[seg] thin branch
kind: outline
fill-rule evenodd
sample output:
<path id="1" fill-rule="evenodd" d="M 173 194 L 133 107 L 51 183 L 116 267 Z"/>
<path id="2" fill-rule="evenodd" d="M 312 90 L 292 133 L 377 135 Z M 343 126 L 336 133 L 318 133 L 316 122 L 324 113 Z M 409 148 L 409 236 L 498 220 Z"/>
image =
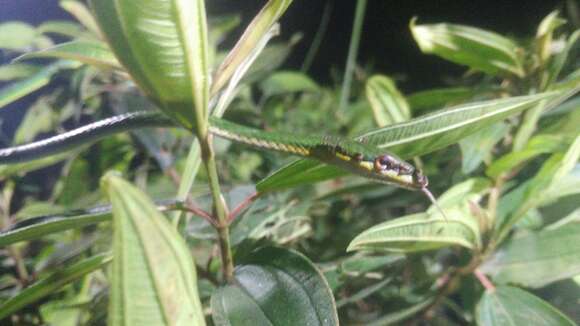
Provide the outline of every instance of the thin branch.
<path id="1" fill-rule="evenodd" d="M 484 286 L 486 290 L 491 291 L 495 291 L 495 287 L 491 281 L 487 278 L 485 274 L 478 269 L 476 269 L 473 273 L 478 279 L 483 286 Z"/>
<path id="2" fill-rule="evenodd" d="M 228 224 L 231 224 L 235 219 L 241 213 L 252 203 L 260 196 L 260 193 L 256 192 L 245 198 L 243 202 L 238 205 L 233 211 L 231 211 L 228 217 Z"/>

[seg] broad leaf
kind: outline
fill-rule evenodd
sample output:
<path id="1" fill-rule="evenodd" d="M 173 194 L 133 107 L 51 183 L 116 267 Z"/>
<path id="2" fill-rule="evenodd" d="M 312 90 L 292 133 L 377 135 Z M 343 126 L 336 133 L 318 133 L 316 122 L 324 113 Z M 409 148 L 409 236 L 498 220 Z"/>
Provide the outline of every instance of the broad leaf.
<path id="1" fill-rule="evenodd" d="M 557 325 L 562 326 L 576 324 L 548 303 L 537 297 L 523 290 L 514 287 L 502 286 L 492 290 L 487 290 L 479 302 L 477 310 L 477 324 L 483 326 L 509 326 L 532 325 Z"/>
<path id="2" fill-rule="evenodd" d="M 70 266 L 62 268 L 52 274 L 45 277 L 33 284 L 23 290 L 0 305 L 0 320 L 31 304 L 36 302 L 47 296 L 52 295 L 63 287 L 90 273 L 103 267 L 111 261 L 111 255 L 104 254 L 89 258 Z"/>
<path id="3" fill-rule="evenodd" d="M 131 0 L 93 0 L 91 3 L 98 23 L 113 52 L 135 81 L 147 95 L 155 101 L 165 113 L 190 130 L 195 126 L 200 133 L 205 129 L 209 96 L 209 72 L 207 31 L 204 1 L 158 0 L 135 1 Z"/>
<path id="4" fill-rule="evenodd" d="M 75 41 L 64 43 L 36 52 L 29 52 L 15 59 L 17 61 L 25 60 L 35 58 L 56 58 L 74 60 L 82 63 L 99 67 L 110 68 L 120 68 L 119 64 L 112 52 L 107 48 L 106 44 L 97 42 L 81 41 Z"/>
<path id="5" fill-rule="evenodd" d="M 235 283 L 220 288 L 212 296 L 211 302 L 214 323 L 218 326 L 228 325 L 235 326 L 274 325 L 278 326 L 309 325 L 338 325 L 338 318 L 334 301 L 332 294 L 323 276 L 311 262 L 304 256 L 296 252 L 280 248 L 268 247 L 259 249 L 252 253 L 248 260 L 235 269 Z"/>
<path id="6" fill-rule="evenodd" d="M 572 222 L 555 229 L 541 232 L 537 234 L 533 233 L 512 239 L 488 261 L 482 267 L 482 271 L 492 275 L 495 282 L 517 284 L 527 287 L 539 288 L 556 281 L 572 277 L 580 274 L 580 247 L 572 244 L 580 244 L 580 223 Z"/>
<path id="7" fill-rule="evenodd" d="M 109 319 L 110 325 L 205 325 L 204 318 L 197 290 L 196 270 L 190 253 L 185 242 L 164 216 L 159 212 L 149 198 L 135 187 L 121 178 L 109 173 L 103 179 L 102 184 L 112 203 L 114 228 L 113 245 L 114 258 L 111 279 Z"/>
<path id="8" fill-rule="evenodd" d="M 457 245 L 473 250 L 478 250 L 481 246 L 478 228 L 469 217 L 465 217 L 460 210 L 452 210 L 446 209 L 447 220 L 422 213 L 400 218 L 377 225 L 365 231 L 352 240 L 347 250 L 349 251 L 362 250 L 381 251 L 400 252 L 404 253 L 433 250 L 448 246 Z"/>
<path id="9" fill-rule="evenodd" d="M 368 132 L 355 139 L 396 154 L 405 159 L 426 154 L 456 143 L 465 137 L 483 128 L 529 108 L 543 99 L 552 99 L 556 101 L 562 101 L 552 93 L 543 94 L 488 101 L 463 105 L 439 111 L 401 123 Z M 274 191 L 294 186 L 321 181 L 347 174 L 334 166 L 324 166 L 320 163 L 307 160 L 299 160 L 288 165 L 258 183 L 257 188 L 260 192 Z"/>
<path id="10" fill-rule="evenodd" d="M 410 24 L 411 31 L 422 52 L 437 55 L 447 60 L 493 75 L 506 74 L 510 75 L 514 74 L 520 77 L 524 76 L 522 61 L 518 53 L 518 46 L 510 40 L 498 34 L 480 29 L 467 26 L 450 24 L 417 25 L 414 18 Z"/>
<path id="11" fill-rule="evenodd" d="M 410 108 L 405 98 L 397 88 L 393 80 L 386 76 L 379 75 L 375 75 L 368 80 L 366 84 L 366 96 L 371 105 L 375 119 L 375 121 L 379 127 L 407 121 L 411 118 Z"/>

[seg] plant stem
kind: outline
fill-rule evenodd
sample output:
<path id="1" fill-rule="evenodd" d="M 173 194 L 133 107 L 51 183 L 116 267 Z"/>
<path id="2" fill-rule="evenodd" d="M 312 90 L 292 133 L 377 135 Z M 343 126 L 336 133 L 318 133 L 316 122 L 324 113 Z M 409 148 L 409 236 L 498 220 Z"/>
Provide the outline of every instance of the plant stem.
<path id="1" fill-rule="evenodd" d="M 358 52 L 366 8 L 367 0 L 358 0 L 355 13 L 355 20 L 354 20 L 349 49 L 343 82 L 342 86 L 341 95 L 339 106 L 339 111 L 344 110 L 349 100 L 352 81 Z"/>
<path id="2" fill-rule="evenodd" d="M 333 1 L 327 0 L 325 5 L 321 19 L 320 24 L 310 47 L 300 70 L 305 73 L 309 70 L 318 52 L 323 39 L 326 33 L 330 19 L 333 7 Z"/>
<path id="3" fill-rule="evenodd" d="M 229 235 L 228 211 L 220 187 L 214 151 L 211 145 L 211 136 L 207 133 L 204 138 L 200 138 L 200 143 L 202 160 L 207 173 L 209 183 L 213 201 L 214 214 L 213 215 L 216 220 L 217 226 L 218 238 L 222 261 L 222 270 L 224 278 L 227 282 L 233 281 L 233 259 Z"/>

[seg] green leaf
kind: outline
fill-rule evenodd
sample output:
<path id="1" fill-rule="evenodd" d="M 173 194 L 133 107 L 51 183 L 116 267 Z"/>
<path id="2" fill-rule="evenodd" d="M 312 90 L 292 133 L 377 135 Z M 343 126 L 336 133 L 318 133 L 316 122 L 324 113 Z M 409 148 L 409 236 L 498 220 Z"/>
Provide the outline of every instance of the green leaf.
<path id="1" fill-rule="evenodd" d="M 0 320 L 37 301 L 47 296 L 52 295 L 57 291 L 66 285 L 71 283 L 84 276 L 107 265 L 111 260 L 111 256 L 107 254 L 103 254 L 89 258 L 70 266 L 62 268 L 33 284 L 6 301 L 0 306 Z"/>
<path id="2" fill-rule="evenodd" d="M 565 150 L 565 138 L 558 135 L 538 135 L 531 139 L 523 150 L 509 153 L 496 160 L 487 168 L 486 173 L 490 178 L 497 178 L 502 174 L 510 171 L 525 162 L 543 154 L 552 153 Z"/>
<path id="3" fill-rule="evenodd" d="M 147 196 L 131 184 L 110 172 L 102 179 L 102 186 L 112 202 L 114 227 L 113 244 L 113 254 L 115 258 L 113 263 L 109 315 L 109 325 L 205 325 L 204 317 L 198 295 L 195 264 L 185 242 L 178 233 L 158 210 Z"/>
<path id="4" fill-rule="evenodd" d="M 521 59 L 518 54 L 518 46 L 510 40 L 498 34 L 480 29 L 462 25 L 448 24 L 416 25 L 416 17 L 410 21 L 410 28 L 414 38 L 423 53 L 433 54 L 458 64 L 464 65 L 491 75 L 510 75 L 514 74 L 519 77 L 523 77 L 525 73 L 523 69 Z"/>
<path id="5" fill-rule="evenodd" d="M 50 48 L 44 49 L 40 51 L 27 53 L 15 59 L 15 61 L 20 61 L 35 58 L 56 58 L 74 60 L 86 64 L 104 68 L 120 68 L 120 65 L 111 51 L 107 48 L 106 44 L 93 41 L 71 41 L 73 42 L 62 43 Z"/>
<path id="6" fill-rule="evenodd" d="M 561 100 L 554 92 L 535 95 L 518 97 L 467 104 L 439 111 L 413 119 L 407 122 L 397 124 L 365 133 L 355 139 L 391 152 L 405 159 L 426 154 L 453 144 L 485 127 L 518 113 L 532 106 L 543 99 Z M 260 192 L 274 191 L 303 184 L 314 183 L 347 174 L 334 166 L 324 166 L 320 163 L 306 160 L 299 160 L 282 168 L 258 183 L 257 188 Z"/>
<path id="7" fill-rule="evenodd" d="M 410 108 L 405 98 L 397 88 L 395 82 L 387 76 L 379 75 L 375 75 L 368 80 L 366 86 L 366 96 L 371 105 L 377 125 L 380 127 L 397 123 L 405 122 L 411 118 Z"/>
<path id="8" fill-rule="evenodd" d="M 277 22 L 291 4 L 293 0 L 270 0 L 255 17 L 246 29 L 234 47 L 229 53 L 225 60 L 222 62 L 215 75 L 215 80 L 212 86 L 211 93 L 213 95 L 218 93 L 227 83 L 237 69 L 252 53 L 259 43 L 271 29 L 273 25 Z"/>
<path id="9" fill-rule="evenodd" d="M 473 250 L 477 250 L 481 247 L 479 231 L 476 225 L 462 214 L 461 210 L 451 210 L 446 210 L 447 220 L 433 217 L 426 213 L 414 214 L 376 225 L 360 234 L 349 244 L 347 251 L 363 250 L 380 251 L 400 252 L 404 253 L 433 250 L 448 246 L 457 245 Z"/>
<path id="10" fill-rule="evenodd" d="M 468 174 L 476 170 L 482 162 L 490 162 L 492 158 L 492 150 L 498 142 L 506 136 L 510 129 L 506 123 L 499 122 L 481 130 L 463 139 L 459 143 L 462 153 L 462 171 L 464 174 Z"/>
<path id="11" fill-rule="evenodd" d="M 6 81 L 10 81 L 15 79 L 19 79 L 27 77 L 37 72 L 40 68 L 39 66 L 21 63 L 14 63 L 0 66 L 0 82 Z"/>
<path id="12" fill-rule="evenodd" d="M 553 282 L 569 278 L 580 274 L 580 247 L 572 245 L 580 242 L 580 223 L 571 222 L 558 228 L 537 233 L 532 233 L 512 239 L 482 266 L 481 270 L 492 276 L 494 281 L 504 284 L 517 284 L 525 287 L 540 288 Z"/>
<path id="13" fill-rule="evenodd" d="M 0 24 L 0 48 L 11 50 L 23 50 L 32 46 L 37 36 L 36 30 L 31 26 L 27 24 L 22 22 L 15 21 L 13 22 L 7 22 Z"/>
<path id="14" fill-rule="evenodd" d="M 76 229 L 110 220 L 110 210 L 107 206 L 66 215 L 62 214 L 30 218 L 13 225 L 8 229 L 0 231 L 0 248 L 19 242 L 39 239 L 53 233 L 61 232 L 72 229 Z"/>
<path id="15" fill-rule="evenodd" d="M 266 247 L 254 251 L 244 264 L 236 267 L 234 278 L 235 282 L 219 289 L 212 295 L 211 304 L 214 323 L 218 326 L 229 325 L 233 326 L 274 325 L 278 326 L 309 325 L 338 325 L 339 323 L 333 296 L 323 276 L 312 263 L 304 256 L 296 252 L 280 248 Z"/>
<path id="16" fill-rule="evenodd" d="M 477 324 L 483 326 L 502 326 L 539 325 L 574 325 L 576 324 L 551 305 L 539 298 L 523 290 L 514 287 L 502 286 L 492 290 L 487 290 L 484 294 L 479 303 L 477 309 Z"/>
<path id="17" fill-rule="evenodd" d="M 408 102 L 412 109 L 413 113 L 416 113 L 431 109 L 440 108 L 450 104 L 457 104 L 473 97 L 477 92 L 471 88 L 459 87 L 453 87 L 451 88 L 444 88 L 422 91 L 411 94 L 407 97 Z"/>
<path id="18" fill-rule="evenodd" d="M 303 92 L 317 92 L 319 89 L 318 85 L 306 75 L 298 72 L 286 71 L 281 71 L 273 74 L 260 84 L 265 97 L 290 93 Z"/>
<path id="19" fill-rule="evenodd" d="M 78 67 L 77 63 L 62 61 L 60 61 L 43 68 L 36 73 L 24 79 L 18 81 L 9 85 L 0 90 L 0 108 L 4 107 L 9 104 L 47 85 L 50 81 L 53 75 L 63 69 L 70 69 Z"/>
<path id="20" fill-rule="evenodd" d="M 62 8 L 74 17 L 86 28 L 95 35 L 99 36 L 101 38 L 101 34 L 99 28 L 95 19 L 84 3 L 79 1 L 73 0 L 61 0 L 59 4 Z"/>
<path id="21" fill-rule="evenodd" d="M 60 35 L 72 38 L 76 38 L 82 36 L 85 32 L 78 23 L 68 21 L 64 20 L 53 20 L 44 22 L 37 27 L 37 32 L 43 34 L 51 33 Z"/>
<path id="22" fill-rule="evenodd" d="M 68 151 L 70 152 L 61 153 L 38 159 L 31 161 L 24 162 L 24 163 L 0 165 L 0 180 L 3 180 L 12 176 L 21 176 L 31 171 L 33 171 L 47 167 L 69 159 L 74 159 L 78 153 L 77 151 Z"/>
<path id="23" fill-rule="evenodd" d="M 539 26 L 536 34 L 537 50 L 539 55 L 540 61 L 544 62 L 548 60 L 551 55 L 552 51 L 553 44 L 552 43 L 554 31 L 559 27 L 566 23 L 565 19 L 560 18 L 558 11 L 553 11 L 547 16 L 543 19 Z"/>
<path id="24" fill-rule="evenodd" d="M 209 83 L 211 79 L 209 73 L 207 27 L 204 1 L 200 0 L 191 1 L 173 0 L 149 0 L 136 2 L 132 0 L 92 0 L 91 2 L 95 17 L 112 50 L 117 58 L 144 92 L 157 103 L 164 112 L 189 130 L 196 126 L 198 134 L 205 131 L 207 124 L 207 113 L 209 97 Z"/>
<path id="25" fill-rule="evenodd" d="M 553 154 L 544 164 L 541 169 L 533 178 L 511 192 L 504 196 L 500 202 L 500 211 L 504 212 L 500 214 L 495 226 L 498 228 L 498 237 L 501 241 L 508 234 L 511 227 L 517 223 L 529 210 L 540 206 L 545 203 L 542 194 L 548 193 L 552 191 L 558 192 L 558 183 L 572 171 L 580 158 L 580 136 L 578 136 L 565 154 L 561 153 Z M 552 196 L 550 199 L 555 200 Z"/>

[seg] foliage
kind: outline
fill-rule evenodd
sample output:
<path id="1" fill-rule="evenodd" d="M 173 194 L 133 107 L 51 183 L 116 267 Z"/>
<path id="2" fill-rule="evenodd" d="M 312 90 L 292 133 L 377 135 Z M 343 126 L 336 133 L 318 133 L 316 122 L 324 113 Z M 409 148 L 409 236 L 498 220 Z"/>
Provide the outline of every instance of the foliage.
<path id="1" fill-rule="evenodd" d="M 319 84 L 304 72 L 279 69 L 297 40 L 271 41 L 291 0 L 269 0 L 229 51 L 221 51 L 222 40 L 240 24 L 237 16 L 206 17 L 204 1 L 170 1 L 94 0 L 90 9 L 77 1 L 63 0 L 60 5 L 77 19 L 78 23 L 53 21 L 34 27 L 16 21 L 0 25 L 0 46 L 15 58 L 12 64 L 0 67 L 0 80 L 12 82 L 0 90 L 0 108 L 50 84 L 54 87 L 40 95 L 16 131 L 14 146 L 121 113 L 160 109 L 182 128 L 154 128 L 113 135 L 95 144 L 86 143 L 63 154 L 11 165 L 0 165 L 0 317 L 15 324 L 232 325 L 327 325 L 432 323 L 450 325 L 512 325 L 535 322 L 550 325 L 572 325 L 580 320 L 575 303 L 568 304 L 557 286 L 565 283 L 575 302 L 580 292 L 580 231 L 580 131 L 579 98 L 578 31 L 573 31 L 560 12 L 549 13 L 534 34 L 511 38 L 470 26 L 410 22 L 410 30 L 421 52 L 467 67 L 467 74 L 450 84 L 409 95 L 399 89 L 396 79 L 381 72 L 347 69 L 341 87 Z M 446 218 L 419 193 L 380 184 L 321 163 L 252 149 L 213 137 L 208 133 L 209 115 L 224 116 L 228 119 L 277 133 L 340 135 L 399 155 L 426 172 Z M 365 5 L 361 0 L 353 35 L 360 34 Z M 354 65 L 358 40 L 353 38 L 348 64 Z M 37 170 L 52 175 L 39 182 Z M 68 40 L 56 45 L 54 35 Z"/>

